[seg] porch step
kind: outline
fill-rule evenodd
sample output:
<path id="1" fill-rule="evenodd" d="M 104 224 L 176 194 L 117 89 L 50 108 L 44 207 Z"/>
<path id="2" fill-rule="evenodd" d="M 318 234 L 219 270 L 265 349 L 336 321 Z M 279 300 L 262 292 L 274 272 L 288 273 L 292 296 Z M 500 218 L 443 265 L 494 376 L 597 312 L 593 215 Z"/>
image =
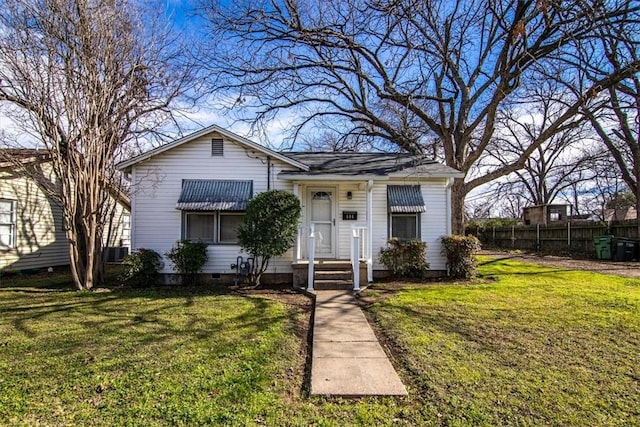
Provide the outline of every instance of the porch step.
<path id="1" fill-rule="evenodd" d="M 314 263 L 314 270 L 317 271 L 351 271 L 352 267 L 350 261 L 344 261 L 325 260 L 318 262 Z"/>
<path id="2" fill-rule="evenodd" d="M 352 280 L 352 270 L 315 270 L 314 275 L 316 280 L 339 280 L 348 281 Z"/>
<path id="3" fill-rule="evenodd" d="M 314 290 L 353 290 L 353 282 L 350 280 L 324 280 L 320 279 L 314 281 Z"/>

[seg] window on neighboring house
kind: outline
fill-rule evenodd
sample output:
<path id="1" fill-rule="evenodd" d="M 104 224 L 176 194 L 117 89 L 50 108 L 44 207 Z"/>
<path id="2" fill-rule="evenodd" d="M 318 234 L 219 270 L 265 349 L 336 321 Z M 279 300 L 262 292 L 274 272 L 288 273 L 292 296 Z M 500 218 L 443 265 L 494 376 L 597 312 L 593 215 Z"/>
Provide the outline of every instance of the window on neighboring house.
<path id="1" fill-rule="evenodd" d="M 550 220 L 551 222 L 560 221 L 561 219 L 561 214 L 560 212 L 556 212 L 552 211 L 551 213 L 550 211 Z"/>
<path id="2" fill-rule="evenodd" d="M 0 248 L 14 248 L 16 244 L 16 200 L 0 199 Z"/>
<path id="3" fill-rule="evenodd" d="M 130 246 L 131 234 L 131 217 L 129 213 L 122 213 L 122 232 L 120 246 Z"/>
<path id="4" fill-rule="evenodd" d="M 224 155 L 224 148 L 223 139 L 219 138 L 215 138 L 211 140 L 211 155 L 213 156 L 217 156 L 219 157 Z"/>
<path id="5" fill-rule="evenodd" d="M 244 212 L 230 212 L 220 211 L 201 213 L 189 212 L 185 213 L 185 231 L 184 235 L 187 240 L 200 241 L 210 243 L 233 244 L 237 244 L 238 240 L 237 231 L 244 218 Z"/>
<path id="6" fill-rule="evenodd" d="M 402 240 L 409 240 L 419 238 L 419 227 L 420 213 L 393 213 L 390 215 L 391 229 L 391 236 Z"/>

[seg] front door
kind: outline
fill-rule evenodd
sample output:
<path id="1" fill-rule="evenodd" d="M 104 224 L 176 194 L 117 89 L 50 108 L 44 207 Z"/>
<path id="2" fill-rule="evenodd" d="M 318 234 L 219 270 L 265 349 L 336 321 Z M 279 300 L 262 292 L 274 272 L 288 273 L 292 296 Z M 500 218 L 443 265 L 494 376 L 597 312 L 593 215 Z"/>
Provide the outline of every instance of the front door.
<path id="1" fill-rule="evenodd" d="M 309 188 L 308 195 L 308 211 L 309 225 L 314 224 L 315 234 L 315 256 L 318 258 L 335 258 L 335 207 L 336 191 L 335 187 L 323 187 L 321 188 Z"/>

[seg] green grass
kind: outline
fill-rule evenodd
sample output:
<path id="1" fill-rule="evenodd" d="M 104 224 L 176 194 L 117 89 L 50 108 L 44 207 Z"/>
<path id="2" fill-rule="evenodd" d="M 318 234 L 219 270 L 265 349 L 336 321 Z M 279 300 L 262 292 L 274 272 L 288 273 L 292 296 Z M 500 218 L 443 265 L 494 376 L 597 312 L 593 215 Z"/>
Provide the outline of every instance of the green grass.
<path id="1" fill-rule="evenodd" d="M 65 275 L 0 278 L 0 425 L 93 425 L 97 426 L 210 425 L 338 426 L 363 425 L 640 425 L 640 280 L 485 259 L 481 279 L 471 284 L 437 283 L 397 290 L 378 286 L 364 292 L 363 301 L 393 351 L 393 361 L 411 394 L 406 398 L 323 399 L 306 397 L 305 338 L 299 327 L 309 319 L 302 308 L 277 295 L 234 295 L 205 288 L 200 290 L 174 288 L 88 293 L 72 291 Z"/>
<path id="2" fill-rule="evenodd" d="M 479 272 L 488 279 L 475 284 L 440 285 L 404 290 L 376 304 L 371 308 L 380 326 L 402 351 L 405 373 L 413 387 L 409 392 L 421 394 L 426 411 L 440 414 L 442 423 L 453 425 L 496 425 L 500 424 L 539 425 L 640 425 L 640 280 L 586 272 L 569 271 L 530 264 L 484 259 Z"/>
<path id="3" fill-rule="evenodd" d="M 268 299 L 169 289 L 84 293 L 54 289 L 4 286 L 0 291 L 0 422 L 6 425 L 247 425 L 278 418 L 290 392 L 289 367 L 300 365 L 301 338 L 296 335 L 296 323 L 302 311 Z"/>

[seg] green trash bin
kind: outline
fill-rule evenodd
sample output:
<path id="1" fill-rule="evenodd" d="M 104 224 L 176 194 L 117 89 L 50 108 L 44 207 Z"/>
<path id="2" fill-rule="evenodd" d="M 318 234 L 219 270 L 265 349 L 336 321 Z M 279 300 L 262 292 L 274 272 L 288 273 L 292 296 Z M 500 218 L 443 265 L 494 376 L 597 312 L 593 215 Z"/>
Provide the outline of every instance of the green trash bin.
<path id="1" fill-rule="evenodd" d="M 595 249 L 596 253 L 596 258 L 600 260 L 612 260 L 612 244 L 614 236 L 610 235 L 606 235 L 604 236 L 598 236 L 594 238 Z"/>

